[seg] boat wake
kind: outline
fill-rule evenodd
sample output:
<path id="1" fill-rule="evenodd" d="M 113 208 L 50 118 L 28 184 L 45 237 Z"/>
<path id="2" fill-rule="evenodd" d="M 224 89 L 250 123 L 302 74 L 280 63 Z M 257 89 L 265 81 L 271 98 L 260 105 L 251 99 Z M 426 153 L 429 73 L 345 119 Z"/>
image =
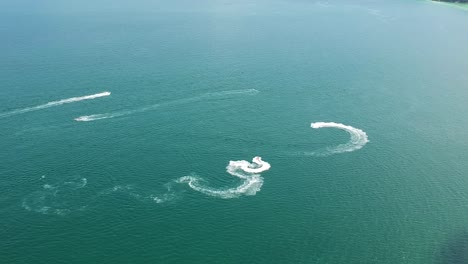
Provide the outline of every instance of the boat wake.
<path id="1" fill-rule="evenodd" d="M 37 106 L 20 109 L 19 109 L 4 113 L 0 113 L 0 118 L 10 117 L 11 116 L 39 110 L 46 109 L 52 107 L 81 101 L 86 100 L 90 100 L 94 99 L 111 95 L 111 93 L 109 92 L 101 92 L 103 93 L 98 93 L 96 94 L 79 97 L 75 97 L 49 102 L 45 104 Z"/>
<path id="2" fill-rule="evenodd" d="M 137 185 L 119 185 L 96 192 L 86 186 L 88 182 L 86 178 L 74 178 L 54 184 L 43 184 L 40 189 L 31 193 L 24 198 L 22 202 L 22 206 L 25 210 L 41 214 L 65 216 L 75 212 L 83 211 L 96 204 L 96 200 L 104 196 L 122 194 L 133 199 L 143 202 L 155 203 L 160 205 L 165 204 L 169 204 L 180 199 L 186 190 L 184 186 L 186 184 L 192 189 L 207 195 L 225 199 L 235 198 L 245 195 L 255 195 L 261 188 L 263 184 L 263 178 L 259 174 L 270 169 L 271 165 L 258 157 L 253 158 L 252 163 L 244 160 L 236 161 L 230 161 L 226 169 L 229 174 L 243 181 L 239 186 L 231 188 L 214 188 L 204 185 L 204 180 L 196 176 L 186 176 L 169 182 L 156 189 L 136 186 Z M 45 175 L 40 178 L 45 179 Z"/>
<path id="3" fill-rule="evenodd" d="M 153 202 L 157 204 L 161 204 L 174 201 L 178 199 L 179 197 L 173 189 L 173 182 L 164 185 L 165 190 L 157 193 L 153 190 L 145 190 L 134 185 L 117 185 L 110 189 L 108 189 L 100 193 L 100 195 L 107 195 L 112 193 L 118 193 L 126 195 L 142 202 Z"/>
<path id="4" fill-rule="evenodd" d="M 363 130 L 339 123 L 331 122 L 318 122 L 310 124 L 313 129 L 328 128 L 335 128 L 340 129 L 345 131 L 350 134 L 350 139 L 347 143 L 338 145 L 333 147 L 328 147 L 325 151 L 309 152 L 305 153 L 308 155 L 321 156 L 326 156 L 341 153 L 350 152 L 361 149 L 365 145 L 369 142 L 367 134 Z"/>
<path id="5" fill-rule="evenodd" d="M 24 198 L 22 202 L 23 209 L 33 212 L 48 215 L 52 215 L 65 216 L 74 213 L 86 210 L 95 205 L 97 200 L 109 196 L 115 196 L 121 194 L 141 202 L 146 202 L 160 204 L 176 201 L 179 197 L 177 192 L 173 190 L 175 183 L 173 182 L 163 185 L 164 188 L 159 188 L 162 190 L 154 190 L 143 188 L 133 185 L 119 185 L 97 192 L 91 188 L 86 188 L 88 182 L 86 178 L 73 178 L 66 181 L 62 181 L 55 184 L 43 184 L 40 189 L 31 193 Z M 43 175 L 42 179 L 46 178 Z"/>
<path id="6" fill-rule="evenodd" d="M 249 95 L 247 96 L 255 95 L 259 93 L 259 91 L 255 89 L 243 89 L 241 90 L 231 90 L 219 92 L 210 93 L 206 93 L 199 96 L 170 101 L 168 102 L 157 104 L 152 105 L 131 110 L 126 110 L 109 113 L 88 115 L 78 117 L 73 120 L 81 122 L 87 122 L 119 117 L 125 116 L 157 109 L 157 108 L 167 106 L 171 106 L 183 104 L 192 103 L 200 101 L 205 100 L 226 99 L 232 96 Z"/>
<path id="7" fill-rule="evenodd" d="M 44 184 L 41 189 L 32 193 L 23 199 L 22 206 L 26 210 L 44 214 L 66 215 L 75 211 L 82 211 L 86 209 L 88 203 L 87 202 L 89 196 L 86 191 L 87 179 L 85 178 L 75 178 L 70 180 L 61 182 L 56 184 Z"/>
<path id="8" fill-rule="evenodd" d="M 255 195 L 261 188 L 263 184 L 263 179 L 260 174 L 261 173 L 270 169 L 271 165 L 267 162 L 263 161 L 259 156 L 253 158 L 252 163 L 244 160 L 236 161 L 230 161 L 226 169 L 229 174 L 242 180 L 242 184 L 233 188 L 212 188 L 203 184 L 204 180 L 196 176 L 187 176 L 179 178 L 176 182 L 181 183 L 187 183 L 189 187 L 196 191 L 200 192 L 207 195 L 225 199 L 236 198 L 245 195 Z"/>
<path id="9" fill-rule="evenodd" d="M 96 114 L 84 116 L 80 116 L 80 117 L 74 119 L 75 121 L 84 122 L 94 121 L 104 119 L 113 118 L 131 115 L 134 114 L 147 111 L 156 109 L 156 108 L 160 107 L 160 104 L 157 104 L 133 110 L 116 111 L 118 112 L 100 114 Z"/>

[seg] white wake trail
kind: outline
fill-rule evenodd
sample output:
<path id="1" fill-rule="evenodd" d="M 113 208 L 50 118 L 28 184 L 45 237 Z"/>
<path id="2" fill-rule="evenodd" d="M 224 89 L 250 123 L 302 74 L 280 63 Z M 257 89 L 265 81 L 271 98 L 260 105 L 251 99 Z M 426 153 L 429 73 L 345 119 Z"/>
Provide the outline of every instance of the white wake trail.
<path id="1" fill-rule="evenodd" d="M 312 129 L 329 128 L 335 128 L 343 130 L 349 133 L 351 139 L 347 143 L 338 145 L 334 147 L 328 147 L 326 152 L 318 152 L 306 153 L 310 155 L 325 156 L 333 154 L 341 153 L 350 152 L 361 149 L 365 145 L 369 142 L 367 134 L 363 130 L 339 123 L 331 122 L 316 122 L 311 124 Z"/>
<path id="2" fill-rule="evenodd" d="M 99 93 L 91 95 L 76 97 L 49 102 L 45 104 L 37 106 L 20 109 L 19 109 L 4 113 L 0 113 L 0 118 L 10 117 L 11 116 L 39 110 L 61 105 L 66 104 L 77 102 L 85 100 L 90 100 L 94 99 L 111 95 L 111 93 L 106 91 L 106 92 Z"/>
<path id="3" fill-rule="evenodd" d="M 255 195 L 261 188 L 263 184 L 263 179 L 260 174 L 261 173 L 270 169 L 271 165 L 267 162 L 263 161 L 259 156 L 253 158 L 252 163 L 244 160 L 236 161 L 230 161 L 228 166 L 226 167 L 226 171 L 233 176 L 243 180 L 243 182 L 240 186 L 233 188 L 213 188 L 203 185 L 203 179 L 193 176 L 188 176 L 182 177 L 177 180 L 178 183 L 187 183 L 189 187 L 196 191 L 212 196 L 224 199 L 236 198 L 242 195 Z"/>
<path id="4" fill-rule="evenodd" d="M 104 119 L 117 117 L 122 116 L 129 114 L 125 112 L 116 112 L 118 113 L 113 113 L 97 114 L 85 116 L 81 116 L 77 118 L 74 119 L 75 121 L 84 122 L 94 121 Z"/>
<path id="5" fill-rule="evenodd" d="M 80 116 L 80 117 L 73 119 L 76 121 L 83 122 L 87 122 L 99 120 L 104 119 L 119 117 L 131 115 L 137 113 L 144 112 L 150 110 L 155 109 L 161 106 L 160 104 L 157 104 L 149 106 L 140 108 L 132 110 L 126 110 L 109 113 L 100 114 L 96 114 L 84 116 Z"/>
<path id="6" fill-rule="evenodd" d="M 162 103 L 139 108 L 131 110 L 124 110 L 110 113 L 87 115 L 78 117 L 74 119 L 75 121 L 86 122 L 99 120 L 118 117 L 126 116 L 151 110 L 161 107 L 178 105 L 191 103 L 198 102 L 204 100 L 209 100 L 227 98 L 231 96 L 236 96 L 245 95 L 250 96 L 255 95 L 259 93 L 259 91 L 255 89 L 242 89 L 240 90 L 232 90 L 217 92 L 207 93 L 194 97 L 185 98 Z"/>

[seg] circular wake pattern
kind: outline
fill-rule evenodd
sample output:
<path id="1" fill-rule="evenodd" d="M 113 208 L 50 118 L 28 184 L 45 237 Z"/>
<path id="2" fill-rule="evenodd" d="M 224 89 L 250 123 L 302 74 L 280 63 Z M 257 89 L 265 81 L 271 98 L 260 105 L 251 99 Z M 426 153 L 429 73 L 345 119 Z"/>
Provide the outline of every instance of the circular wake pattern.
<path id="1" fill-rule="evenodd" d="M 363 130 L 339 123 L 331 122 L 314 122 L 316 123 L 311 123 L 311 127 L 315 129 L 326 128 L 335 128 L 343 130 L 349 133 L 351 139 L 347 143 L 338 145 L 333 147 L 329 147 L 323 152 L 313 152 L 308 154 L 320 156 L 325 156 L 340 153 L 351 152 L 360 149 L 369 142 L 367 134 Z"/>
<path id="2" fill-rule="evenodd" d="M 203 184 L 203 179 L 195 176 L 188 176 L 182 177 L 177 180 L 178 183 L 187 183 L 189 187 L 196 191 L 212 196 L 225 199 L 237 198 L 243 195 L 254 195 L 260 190 L 263 183 L 263 179 L 260 174 L 261 173 L 270 169 L 271 165 L 267 162 L 263 161 L 259 156 L 253 158 L 252 163 L 244 160 L 236 161 L 230 161 L 228 166 L 226 167 L 226 171 L 233 176 L 243 180 L 243 182 L 240 186 L 233 188 L 211 188 Z"/>
<path id="3" fill-rule="evenodd" d="M 151 190 L 143 189 L 133 185 L 119 185 L 97 192 L 91 188 L 87 188 L 87 178 L 73 178 L 72 180 L 64 181 L 54 184 L 43 184 L 40 189 L 31 193 L 23 199 L 22 206 L 25 210 L 43 214 L 64 216 L 79 211 L 84 211 L 96 203 L 96 201 L 104 196 L 111 195 L 118 193 L 123 193 L 142 202 L 153 202 L 157 204 L 161 204 L 173 201 L 178 198 L 177 194 L 172 189 L 175 182 L 172 182 L 163 186 L 165 190 L 155 193 Z M 45 175 L 40 178 L 45 180 Z"/>
<path id="4" fill-rule="evenodd" d="M 22 207 L 26 210 L 44 214 L 66 215 L 74 211 L 81 211 L 86 209 L 87 205 L 84 201 L 88 194 L 82 190 L 87 184 L 87 178 L 77 178 L 71 180 L 52 185 L 53 184 L 44 184 L 41 189 L 32 193 L 23 199 Z"/>

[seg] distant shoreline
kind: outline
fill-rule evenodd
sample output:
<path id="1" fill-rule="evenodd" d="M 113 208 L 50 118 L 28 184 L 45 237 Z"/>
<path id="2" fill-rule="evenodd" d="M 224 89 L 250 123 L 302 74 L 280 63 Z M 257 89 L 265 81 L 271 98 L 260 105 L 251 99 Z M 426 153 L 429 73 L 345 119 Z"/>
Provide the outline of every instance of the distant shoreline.
<path id="1" fill-rule="evenodd" d="M 467 10 L 468 10 L 468 2 L 463 2 L 465 3 L 459 2 L 455 2 L 439 0 L 429 0 L 429 2 L 437 4 L 445 5 L 462 9 Z"/>
<path id="2" fill-rule="evenodd" d="M 467 10 L 468 10 L 468 1 L 466 2 L 455 1 L 443 0 L 430 0 L 430 2 L 440 4 L 446 5 L 462 9 Z"/>

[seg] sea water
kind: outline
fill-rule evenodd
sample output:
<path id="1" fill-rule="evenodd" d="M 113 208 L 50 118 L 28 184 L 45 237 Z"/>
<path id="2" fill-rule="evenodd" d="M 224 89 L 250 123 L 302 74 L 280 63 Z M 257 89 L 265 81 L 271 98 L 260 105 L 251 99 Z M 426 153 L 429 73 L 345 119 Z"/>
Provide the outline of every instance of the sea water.
<path id="1" fill-rule="evenodd" d="M 137 1 L 23 1 L 0 2 L 0 245 L 0 263 L 412 263 L 464 263 L 468 237 L 468 103 L 468 11 L 425 1 L 345 1 L 265 0 Z"/>

